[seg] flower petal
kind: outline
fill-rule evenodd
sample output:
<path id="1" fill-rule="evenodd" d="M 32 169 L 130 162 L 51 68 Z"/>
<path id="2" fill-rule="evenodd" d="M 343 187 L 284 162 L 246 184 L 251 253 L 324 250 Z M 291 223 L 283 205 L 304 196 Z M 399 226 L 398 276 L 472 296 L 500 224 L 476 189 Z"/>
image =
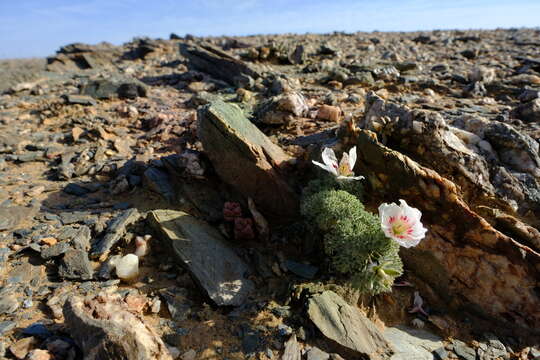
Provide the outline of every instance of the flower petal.
<path id="1" fill-rule="evenodd" d="M 340 180 L 351 181 L 364 179 L 364 177 L 362 176 L 337 176 L 337 179 Z"/>
<path id="2" fill-rule="evenodd" d="M 349 150 L 349 163 L 351 171 L 355 170 L 354 169 L 354 166 L 356 162 L 357 158 L 356 146 L 355 146 Z"/>
<path id="3" fill-rule="evenodd" d="M 328 166 L 332 166 L 336 168 L 337 170 L 338 164 L 337 158 L 334 152 L 331 148 L 327 148 L 325 147 L 322 153 L 322 159 L 324 163 Z"/>
<path id="4" fill-rule="evenodd" d="M 337 170 L 331 166 L 326 165 L 319 162 L 313 160 L 312 163 L 331 173 L 336 176 L 337 176 Z"/>

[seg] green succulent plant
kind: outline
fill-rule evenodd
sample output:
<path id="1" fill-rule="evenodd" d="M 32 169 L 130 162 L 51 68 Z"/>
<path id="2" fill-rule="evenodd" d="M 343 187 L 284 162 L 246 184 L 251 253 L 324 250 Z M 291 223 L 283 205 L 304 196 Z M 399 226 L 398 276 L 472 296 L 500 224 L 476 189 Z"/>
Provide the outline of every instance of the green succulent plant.
<path id="1" fill-rule="evenodd" d="M 395 278 L 403 274 L 403 266 L 398 253 L 399 245 L 385 236 L 381 228 L 379 218 L 366 210 L 359 198 L 362 190 L 358 182 L 339 182 L 335 180 L 322 178 L 312 181 L 305 190 L 302 201 L 301 210 L 308 227 L 313 234 L 321 234 L 324 244 L 324 252 L 329 258 L 332 269 L 337 272 L 350 277 L 351 285 L 362 292 L 374 294 L 390 291 Z M 355 195 L 345 190 L 348 186 Z"/>

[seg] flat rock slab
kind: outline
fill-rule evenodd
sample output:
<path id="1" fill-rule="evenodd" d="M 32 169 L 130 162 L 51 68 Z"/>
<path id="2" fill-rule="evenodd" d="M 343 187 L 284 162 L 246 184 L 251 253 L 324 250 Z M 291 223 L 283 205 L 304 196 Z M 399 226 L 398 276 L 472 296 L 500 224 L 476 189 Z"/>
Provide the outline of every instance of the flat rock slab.
<path id="1" fill-rule="evenodd" d="M 433 334 L 421 329 L 414 329 L 403 326 L 385 328 L 384 334 L 386 338 L 393 346 L 396 350 L 396 353 L 390 358 L 393 360 L 432 360 L 434 357 L 432 353 L 435 350 L 444 346 L 441 338 Z"/>
<path id="2" fill-rule="evenodd" d="M 254 288 L 254 284 L 245 276 L 249 273 L 249 268 L 244 262 L 229 246 L 218 231 L 206 223 L 184 212 L 169 210 L 155 210 L 149 213 L 148 220 L 161 235 L 164 241 L 170 243 L 176 257 L 182 266 L 186 268 L 201 287 L 216 304 L 222 306 L 230 305 L 235 306 L 243 304 L 246 298 Z"/>
<path id="3" fill-rule="evenodd" d="M 343 299 L 335 293 L 331 291 L 327 291 L 313 296 L 308 303 L 308 314 L 310 319 L 325 337 L 340 345 L 355 354 L 352 356 L 367 357 L 372 360 L 383 359 L 390 359 L 394 350 L 381 331 L 365 316 L 356 308 L 350 305 Z"/>
<path id="4" fill-rule="evenodd" d="M 198 116 L 198 134 L 203 144 L 204 149 L 221 179 L 230 185 L 245 196 L 252 198 L 259 209 L 271 220 L 277 221 L 290 218 L 298 215 L 298 197 L 285 180 L 281 168 L 290 158 L 280 147 L 271 142 L 269 138 L 247 119 L 238 107 L 219 100 L 200 109 Z"/>

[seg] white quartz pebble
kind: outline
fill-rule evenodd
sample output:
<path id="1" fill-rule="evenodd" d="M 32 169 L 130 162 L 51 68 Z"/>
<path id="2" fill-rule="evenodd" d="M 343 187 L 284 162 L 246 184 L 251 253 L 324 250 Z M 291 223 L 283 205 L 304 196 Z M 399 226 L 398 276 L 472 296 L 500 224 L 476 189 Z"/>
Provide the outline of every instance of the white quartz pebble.
<path id="1" fill-rule="evenodd" d="M 134 280 L 138 276 L 139 270 L 139 257 L 133 254 L 129 254 L 116 261 L 116 274 L 121 280 L 128 281 Z"/>

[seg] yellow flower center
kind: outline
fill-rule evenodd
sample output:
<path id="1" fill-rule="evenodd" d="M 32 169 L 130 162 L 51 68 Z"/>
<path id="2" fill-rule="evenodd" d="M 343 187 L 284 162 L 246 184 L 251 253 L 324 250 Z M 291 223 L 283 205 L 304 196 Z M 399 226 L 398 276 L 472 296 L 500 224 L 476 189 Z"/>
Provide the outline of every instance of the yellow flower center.
<path id="1" fill-rule="evenodd" d="M 339 175 L 346 176 L 350 176 L 353 174 L 348 164 L 349 163 L 344 163 L 342 162 L 339 166 L 338 171 Z"/>
<path id="2" fill-rule="evenodd" d="M 407 221 L 407 220 L 401 217 L 397 219 L 393 220 L 395 221 L 391 221 L 392 223 L 392 231 L 395 236 L 402 236 L 409 232 L 410 228 L 410 226 Z"/>

